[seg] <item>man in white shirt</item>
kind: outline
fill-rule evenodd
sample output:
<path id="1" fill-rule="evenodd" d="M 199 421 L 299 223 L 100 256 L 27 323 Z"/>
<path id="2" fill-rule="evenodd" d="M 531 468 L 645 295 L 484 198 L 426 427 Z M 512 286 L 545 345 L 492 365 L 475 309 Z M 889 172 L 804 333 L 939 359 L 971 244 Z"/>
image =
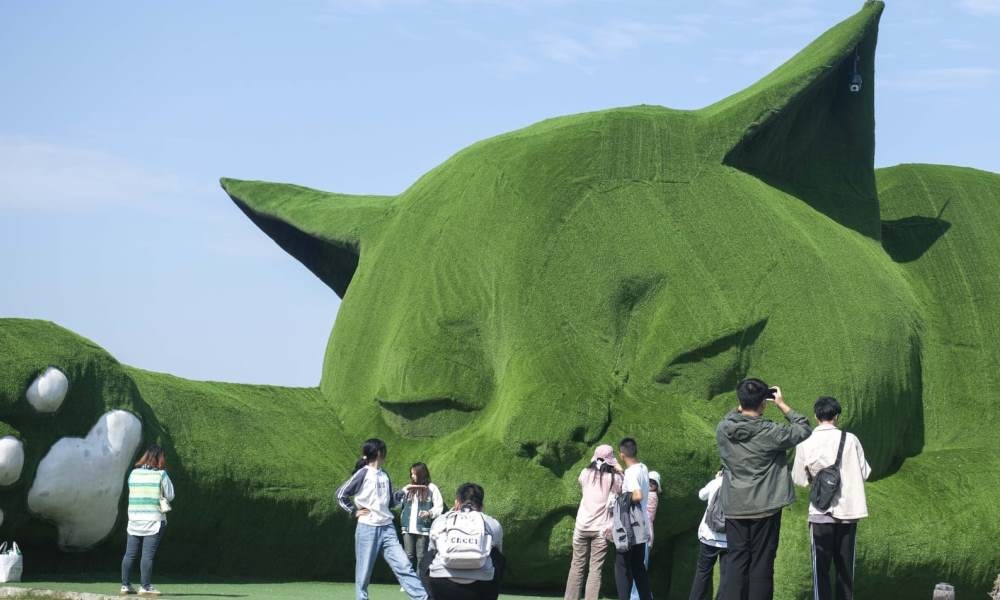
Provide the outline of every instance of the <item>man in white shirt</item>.
<path id="1" fill-rule="evenodd" d="M 835 597 L 831 591 L 830 568 L 832 562 L 836 570 L 836 599 L 841 600 L 853 600 L 854 564 L 857 524 L 859 520 L 868 516 L 864 487 L 864 482 L 870 474 L 870 467 L 866 461 L 863 449 L 857 437 L 836 427 L 841 411 L 840 403 L 832 397 L 821 397 L 815 402 L 814 411 L 818 424 L 811 436 L 797 446 L 792 473 L 794 484 L 807 487 L 819 471 L 836 463 L 842 435 L 844 443 L 840 466 L 840 489 L 827 510 L 820 510 L 810 502 L 809 517 L 812 545 L 814 599 L 827 600 Z"/>
<path id="2" fill-rule="evenodd" d="M 648 513 L 649 485 L 649 472 L 646 466 L 637 460 L 637 444 L 633 438 L 624 438 L 619 445 L 619 453 L 625 467 L 622 492 L 630 494 L 633 504 L 641 504 L 641 513 L 646 521 L 644 530 L 636 537 L 634 545 L 624 552 L 616 552 L 615 570 L 616 584 L 619 600 L 630 600 L 632 586 L 635 585 L 638 591 L 640 600 L 652 600 L 645 562 L 645 554 L 651 528 Z"/>

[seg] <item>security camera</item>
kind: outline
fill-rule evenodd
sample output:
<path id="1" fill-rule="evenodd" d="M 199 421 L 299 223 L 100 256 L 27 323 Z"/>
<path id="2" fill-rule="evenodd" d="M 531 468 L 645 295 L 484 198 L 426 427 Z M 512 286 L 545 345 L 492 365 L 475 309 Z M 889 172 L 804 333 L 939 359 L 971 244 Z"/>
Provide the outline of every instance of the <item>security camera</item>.
<path id="1" fill-rule="evenodd" d="M 850 92 L 857 93 L 861 91 L 862 83 L 862 78 L 859 73 L 855 73 L 852 78 L 849 88 Z"/>

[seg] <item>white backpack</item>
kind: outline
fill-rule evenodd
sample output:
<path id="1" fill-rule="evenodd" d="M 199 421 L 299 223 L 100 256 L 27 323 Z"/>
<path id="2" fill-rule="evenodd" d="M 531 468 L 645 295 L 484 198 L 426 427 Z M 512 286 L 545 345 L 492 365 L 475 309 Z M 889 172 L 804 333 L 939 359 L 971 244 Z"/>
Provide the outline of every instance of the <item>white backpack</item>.
<path id="1" fill-rule="evenodd" d="M 436 537 L 435 542 L 438 554 L 447 568 L 454 569 L 478 569 L 483 567 L 489 559 L 492 546 L 492 537 L 486 530 L 485 520 L 479 511 L 453 511 L 444 515 L 444 527 Z"/>

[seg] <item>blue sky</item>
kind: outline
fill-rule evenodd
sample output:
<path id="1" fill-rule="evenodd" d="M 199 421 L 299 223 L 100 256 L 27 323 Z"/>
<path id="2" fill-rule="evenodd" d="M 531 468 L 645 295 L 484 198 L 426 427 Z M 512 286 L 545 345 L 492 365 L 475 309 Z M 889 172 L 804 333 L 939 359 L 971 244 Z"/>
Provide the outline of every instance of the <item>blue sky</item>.
<path id="1" fill-rule="evenodd" d="M 344 193 L 395 194 L 459 149 L 477 140 L 553 116 L 642 103 L 697 109 L 749 85 L 862 4 L 852 0 L 707 0 L 703 2 L 600 0 L 290 0 L 283 2 L 45 2 L 1 0 L 0 13 L 0 315 L 49 319 L 92 339 L 127 364 L 192 378 L 315 386 L 338 301 L 334 294 L 254 227 L 217 187 L 219 176 L 286 181 Z M 1000 0 L 888 0 L 881 25 L 876 67 L 877 166 L 917 161 L 957 164 L 1000 172 Z"/>

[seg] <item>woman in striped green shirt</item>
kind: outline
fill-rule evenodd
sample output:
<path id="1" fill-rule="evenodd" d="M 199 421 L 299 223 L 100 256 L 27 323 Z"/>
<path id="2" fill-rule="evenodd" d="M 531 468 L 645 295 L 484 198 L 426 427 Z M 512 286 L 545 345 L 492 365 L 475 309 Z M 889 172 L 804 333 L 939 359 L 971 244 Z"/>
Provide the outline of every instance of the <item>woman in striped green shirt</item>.
<path id="1" fill-rule="evenodd" d="M 174 497 L 173 485 L 165 469 L 165 457 L 162 448 L 155 444 L 150 446 L 136 464 L 128 479 L 129 496 L 128 509 L 127 544 L 122 564 L 122 584 L 120 595 L 137 593 L 130 583 L 131 571 L 135 561 L 141 554 L 139 596 L 157 596 L 161 593 L 151 585 L 153 559 L 165 531 L 166 519 L 161 500 L 172 501 Z"/>

